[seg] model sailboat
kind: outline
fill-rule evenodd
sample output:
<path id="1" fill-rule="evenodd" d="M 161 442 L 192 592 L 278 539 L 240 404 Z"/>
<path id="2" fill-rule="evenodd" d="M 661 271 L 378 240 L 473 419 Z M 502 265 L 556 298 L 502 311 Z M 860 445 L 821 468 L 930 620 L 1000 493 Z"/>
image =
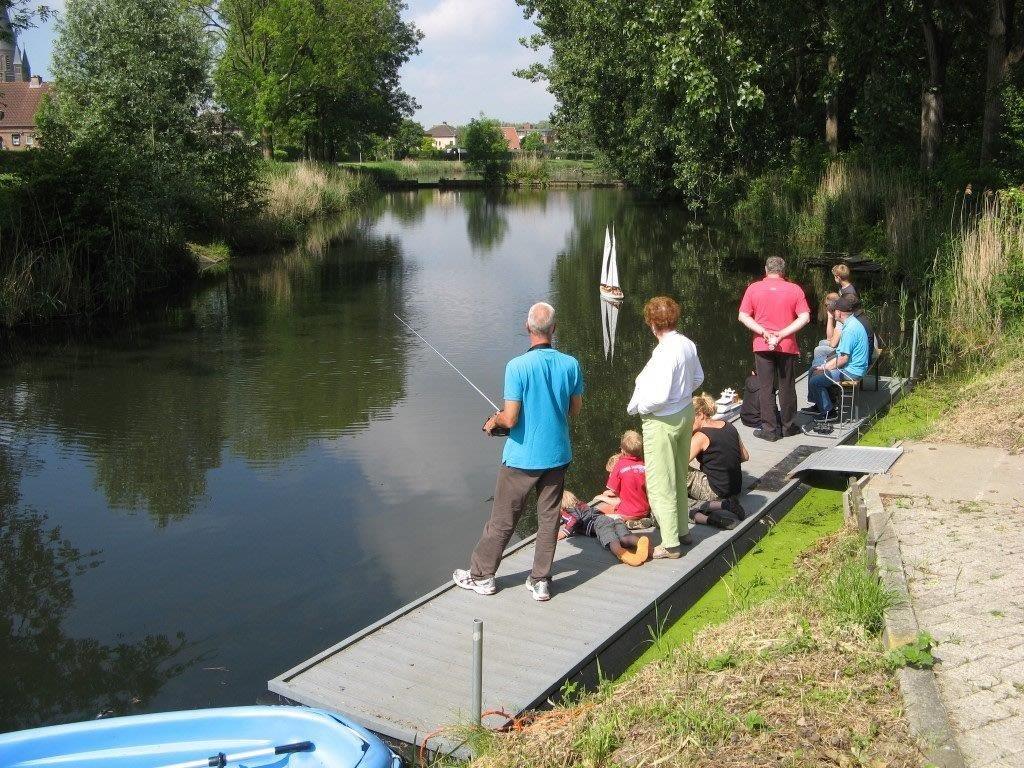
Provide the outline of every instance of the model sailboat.
<path id="1" fill-rule="evenodd" d="M 616 242 L 613 230 L 606 227 L 606 233 L 602 265 L 601 280 L 599 291 L 603 299 L 610 301 L 621 301 L 624 295 L 619 285 L 617 262 Z"/>

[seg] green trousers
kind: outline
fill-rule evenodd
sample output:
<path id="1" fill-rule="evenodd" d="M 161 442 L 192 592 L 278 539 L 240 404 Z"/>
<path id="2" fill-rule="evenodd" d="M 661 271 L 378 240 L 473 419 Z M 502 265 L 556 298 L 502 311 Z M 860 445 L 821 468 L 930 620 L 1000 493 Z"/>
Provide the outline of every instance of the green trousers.
<path id="1" fill-rule="evenodd" d="M 687 479 L 694 413 L 691 405 L 681 411 L 666 417 L 644 416 L 642 423 L 647 492 L 652 511 L 660 528 L 662 546 L 673 548 L 680 546 L 680 531 L 684 534 L 689 531 Z"/>

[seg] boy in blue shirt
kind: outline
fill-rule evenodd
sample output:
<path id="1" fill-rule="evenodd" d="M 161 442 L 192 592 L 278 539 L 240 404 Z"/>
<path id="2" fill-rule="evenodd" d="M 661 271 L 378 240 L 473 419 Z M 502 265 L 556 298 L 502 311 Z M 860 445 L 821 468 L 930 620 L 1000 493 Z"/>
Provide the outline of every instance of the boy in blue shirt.
<path id="1" fill-rule="evenodd" d="M 868 333 L 864 326 L 854 314 L 860 303 L 855 298 L 845 295 L 836 300 L 834 307 L 837 322 L 841 322 L 843 326 L 835 356 L 812 370 L 808 382 L 808 395 L 813 407 L 806 411 L 817 420 L 824 420 L 835 416 L 830 390 L 835 383 L 845 380 L 860 381 L 866 372 L 870 361 L 870 341 Z M 812 431 L 818 428 L 808 424 L 803 431 Z"/>
<path id="2" fill-rule="evenodd" d="M 456 569 L 452 575 L 456 586 L 485 595 L 496 593 L 495 573 L 519 519 L 525 510 L 528 494 L 536 487 L 538 527 L 533 568 L 525 583 L 536 601 L 550 600 L 550 574 L 558 533 L 565 474 L 572 457 L 568 421 L 582 409 L 583 376 L 577 360 L 552 348 L 551 343 L 555 328 L 554 309 L 545 302 L 532 306 L 526 319 L 531 346 L 527 352 L 511 360 L 506 367 L 503 409 L 484 424 L 483 429 L 490 435 L 496 428 L 509 429 L 509 436 L 505 445 L 490 518 L 472 555 L 469 569 Z"/>

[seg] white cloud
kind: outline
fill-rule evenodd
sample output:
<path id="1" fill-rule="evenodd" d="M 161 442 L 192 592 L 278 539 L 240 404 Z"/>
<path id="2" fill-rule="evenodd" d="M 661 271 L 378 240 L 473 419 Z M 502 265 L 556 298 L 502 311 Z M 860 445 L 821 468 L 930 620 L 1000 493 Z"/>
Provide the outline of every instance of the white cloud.
<path id="1" fill-rule="evenodd" d="M 426 44 L 435 41 L 465 38 L 478 38 L 499 26 L 502 19 L 515 9 L 515 5 L 505 0 L 441 0 L 433 8 L 415 17 L 414 22 L 424 32 Z"/>

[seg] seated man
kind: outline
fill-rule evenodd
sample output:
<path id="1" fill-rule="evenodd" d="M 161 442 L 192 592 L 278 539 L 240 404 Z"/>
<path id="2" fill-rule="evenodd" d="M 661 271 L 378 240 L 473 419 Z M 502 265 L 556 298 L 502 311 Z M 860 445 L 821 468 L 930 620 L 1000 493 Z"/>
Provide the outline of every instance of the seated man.
<path id="1" fill-rule="evenodd" d="M 843 381 L 859 381 L 866 373 L 870 360 L 870 342 L 865 327 L 853 313 L 859 308 L 859 301 L 849 296 L 842 296 L 833 304 L 837 323 L 841 322 L 843 326 L 835 357 L 812 369 L 808 382 L 808 397 L 812 406 L 801 410 L 819 421 L 834 418 L 835 414 L 830 390 L 834 384 Z M 815 427 L 805 426 L 804 431 L 809 431 Z"/>

